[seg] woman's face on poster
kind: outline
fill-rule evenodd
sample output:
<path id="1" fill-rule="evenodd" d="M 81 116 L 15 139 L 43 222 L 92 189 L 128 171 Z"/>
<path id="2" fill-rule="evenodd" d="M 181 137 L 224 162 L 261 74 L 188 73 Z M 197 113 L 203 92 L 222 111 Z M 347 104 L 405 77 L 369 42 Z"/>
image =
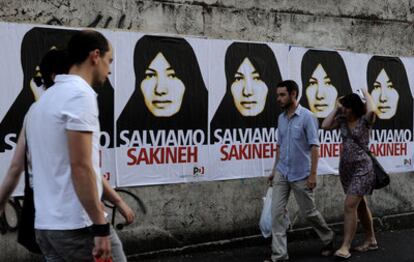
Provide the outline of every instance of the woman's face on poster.
<path id="1" fill-rule="evenodd" d="M 378 75 L 373 85 L 373 89 L 372 90 L 371 95 L 377 108 L 377 114 L 380 119 L 388 119 L 392 118 L 395 114 L 398 106 L 399 95 L 392 82 L 384 69 L 382 69 Z"/>
<path id="2" fill-rule="evenodd" d="M 174 69 L 160 51 L 145 70 L 144 78 L 141 83 L 140 87 L 145 101 L 145 104 L 150 112 L 157 117 L 169 117 L 174 115 L 180 110 L 185 90 L 184 83 L 178 78 Z"/>
<path id="3" fill-rule="evenodd" d="M 239 67 L 237 71 L 234 76 L 234 80 L 231 86 L 231 92 L 235 106 L 242 116 L 256 116 L 262 112 L 265 106 L 268 90 L 266 83 L 262 80 L 260 74 L 248 58 L 245 58 Z"/>
<path id="4" fill-rule="evenodd" d="M 328 116 L 330 112 L 334 109 L 336 100 L 338 95 L 336 87 L 332 85 L 331 78 L 327 74 L 325 70 L 321 64 L 318 64 L 314 71 L 309 80 L 309 84 L 306 88 L 306 95 L 310 109 L 317 118 L 324 118 Z"/>

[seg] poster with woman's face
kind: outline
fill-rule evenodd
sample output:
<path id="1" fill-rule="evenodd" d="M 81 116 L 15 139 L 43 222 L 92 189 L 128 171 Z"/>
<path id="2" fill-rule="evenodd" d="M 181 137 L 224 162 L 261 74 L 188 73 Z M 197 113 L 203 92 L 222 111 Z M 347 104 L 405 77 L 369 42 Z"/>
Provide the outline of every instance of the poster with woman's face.
<path id="1" fill-rule="evenodd" d="M 22 40 L 26 32 L 30 30 L 33 27 L 28 25 L 18 27 L 8 24 L 0 23 L 0 57 L 3 59 L 0 59 L 0 76 L 2 80 L 0 100 L 0 181 L 3 181 L 12 158 L 17 139 L 17 136 L 22 124 L 22 122 L 12 121 L 12 117 L 8 116 L 10 111 L 16 111 L 11 109 L 14 105 L 17 98 L 22 91 L 23 87 L 23 80 L 24 76 L 20 57 Z M 20 183 L 15 193 L 19 193 L 23 192 L 23 183 Z M 13 115 L 21 115 L 21 121 L 23 120 L 25 112 L 19 113 L 13 113 Z"/>
<path id="2" fill-rule="evenodd" d="M 300 100 L 300 104 L 309 109 L 317 119 L 322 120 L 328 116 L 331 111 L 335 108 L 337 98 L 343 96 L 352 92 L 352 90 L 348 76 L 347 69 L 341 55 L 335 51 L 313 50 L 307 50 L 302 57 L 301 65 L 302 93 Z"/>
<path id="3" fill-rule="evenodd" d="M 146 35 L 141 35 L 135 42 L 131 41 L 128 48 L 133 49 L 133 69 L 134 75 L 132 92 L 122 109 L 117 120 L 119 154 L 118 161 L 122 161 L 125 172 L 131 175 L 119 183 L 124 184 L 128 179 L 136 180 L 136 174 L 143 174 L 139 180 L 143 183 L 177 180 L 183 182 L 189 180 L 203 180 L 207 162 L 208 126 L 208 92 L 202 72 L 207 72 L 207 68 L 201 69 L 209 64 L 204 50 L 208 50 L 208 45 L 200 39 Z M 131 85 L 120 79 L 120 86 Z M 204 61 L 201 65 L 199 61 Z"/>
<path id="4" fill-rule="evenodd" d="M 350 54 L 345 52 L 339 52 L 328 50 L 320 50 L 295 47 L 290 49 L 289 58 L 289 71 L 290 77 L 298 83 L 300 91 L 299 101 L 300 105 L 310 110 L 321 126 L 322 121 L 334 110 L 338 98 L 345 95 L 353 92 L 351 86 L 350 75 L 347 69 L 350 64 L 354 61 L 358 61 L 358 59 L 349 60 L 347 64 L 345 62 Z M 337 173 L 341 141 L 339 130 L 325 130 L 319 129 L 320 153 L 321 159 L 318 166 L 318 174 L 328 174 Z M 348 68 L 359 67 L 356 64 Z"/>
<path id="5" fill-rule="evenodd" d="M 20 91 L 18 95 L 14 100 L 12 105 L 8 108 L 7 112 L 2 119 L 0 123 L 0 152 L 13 149 L 17 140 L 17 136 L 22 126 L 24 117 L 32 103 L 38 99 L 44 90 L 44 87 L 40 79 L 39 65 L 42 58 L 49 50 L 54 48 L 61 49 L 65 48 L 67 42 L 74 30 L 69 30 L 50 28 L 34 27 L 27 29 L 20 41 L 21 45 L 19 50 L 20 60 L 20 68 L 17 72 L 23 72 L 23 80 L 20 84 Z"/>
<path id="6" fill-rule="evenodd" d="M 400 121 L 400 118 L 406 108 L 413 105 L 413 100 L 406 70 L 400 58 L 396 57 L 372 56 L 369 61 L 367 68 L 367 85 L 376 107 L 378 120 L 375 126 L 378 128 L 405 128 L 412 129 L 412 117 L 412 113 L 406 112 L 406 121 Z"/>
<path id="7" fill-rule="evenodd" d="M 45 27 L 32 27 L 30 28 L 23 28 L 21 40 L 18 41 L 20 49 L 15 55 L 20 54 L 20 61 L 16 61 L 20 66 L 19 70 L 5 76 L 5 79 L 10 79 L 9 83 L 14 82 L 10 78 L 22 71 L 22 80 L 19 85 L 20 91 L 8 109 L 1 121 L 0 126 L 0 152 L 7 154 L 11 153 L 16 144 L 18 135 L 21 129 L 25 115 L 31 105 L 40 98 L 45 91 L 45 87 L 42 81 L 39 65 L 44 55 L 51 49 L 64 50 L 70 38 L 76 31 L 72 29 L 55 28 Z M 95 90 L 98 94 L 98 103 L 100 110 L 100 123 L 103 134 L 101 137 L 101 143 L 103 146 L 101 157 L 102 168 L 105 169 L 106 160 L 110 161 L 114 156 L 110 157 L 105 154 L 105 148 L 113 146 L 113 132 L 114 128 L 113 117 L 113 89 L 109 80 L 103 88 Z M 13 65 L 13 62 L 18 56 L 9 60 L 7 68 Z M 2 167 L 7 168 L 10 163 L 5 163 Z M 17 27 L 13 29 L 20 33 L 21 30 L 15 30 L 22 27 Z M 110 182 L 115 185 L 115 177 Z M 9 52 L 14 52 L 12 47 Z M 13 87 L 16 83 L 8 87 Z M 4 90 L 6 93 L 11 91 Z"/>
<path id="8" fill-rule="evenodd" d="M 401 172 L 413 166 L 414 149 L 413 136 L 413 92 L 411 87 L 414 83 L 408 76 L 408 69 L 413 69 L 413 58 L 404 58 L 380 56 L 371 56 L 366 67 L 366 72 L 367 86 L 376 108 L 376 119 L 371 136 L 371 149 L 377 157 L 381 159 L 389 169 L 395 172 Z M 405 66 L 402 60 L 405 60 Z"/>
<path id="9" fill-rule="evenodd" d="M 211 62 L 211 75 L 215 75 L 210 81 L 211 86 L 215 86 L 210 92 L 210 138 L 211 148 L 210 152 L 211 172 L 217 176 L 222 176 L 224 171 L 229 178 L 251 177 L 259 170 L 264 174 L 271 169 L 274 161 L 276 145 L 277 118 L 281 111 L 276 101 L 275 86 L 283 80 L 280 68 L 285 68 L 287 64 L 288 47 L 283 45 L 272 45 L 265 43 L 239 42 L 232 41 L 211 41 L 210 50 L 214 50 L 214 58 Z M 223 66 L 218 66 L 216 61 L 220 61 Z"/>
<path id="10" fill-rule="evenodd" d="M 1 49 L 7 51 L 7 55 L 3 56 L 3 61 L 7 61 L 7 66 L 3 66 L 1 71 L 6 74 L 2 77 L 4 83 L 9 83 L 2 87 L 3 97 L 8 99 L 8 107 L 1 107 L 2 117 L 0 123 L 0 149 L 1 175 L 5 174 L 11 160 L 12 154 L 17 142 L 18 136 L 23 126 L 23 122 L 27 111 L 34 102 L 39 99 L 45 89 L 41 79 L 39 66 L 42 58 L 50 49 L 65 49 L 68 38 L 76 31 L 64 29 L 37 27 L 27 27 L 11 26 L 6 29 L 1 27 L 2 35 L 12 38 L 0 42 L 5 47 Z M 21 194 L 23 185 L 19 185 L 16 194 Z M 13 68 L 18 64 L 18 69 L 13 70 L 13 72 L 7 72 L 9 68 Z M 8 43 L 12 43 L 14 47 L 7 47 Z M 15 94 L 10 96 L 6 94 Z M 18 90 L 17 94 L 14 92 Z"/>

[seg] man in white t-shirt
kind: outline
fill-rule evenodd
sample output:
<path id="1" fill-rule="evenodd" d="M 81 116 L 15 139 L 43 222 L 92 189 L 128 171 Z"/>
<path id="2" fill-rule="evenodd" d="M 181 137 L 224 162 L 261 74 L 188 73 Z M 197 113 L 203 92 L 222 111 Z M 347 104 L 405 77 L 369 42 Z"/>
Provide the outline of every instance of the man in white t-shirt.
<path id="1" fill-rule="evenodd" d="M 134 213 L 111 187 L 107 181 L 101 177 L 99 165 L 99 135 L 100 129 L 98 115 L 97 95 L 92 87 L 101 89 L 110 72 L 110 65 L 113 59 L 112 47 L 103 35 L 96 31 L 87 30 L 76 33 L 68 43 L 68 56 L 71 67 L 68 75 L 58 75 L 55 79 L 55 85 L 51 87 L 29 111 L 26 124 L 27 143 L 32 162 L 34 199 L 36 212 L 35 219 L 36 239 L 47 261 L 93 261 L 93 257 L 105 259 L 112 257 L 114 261 L 126 261 L 122 246 L 114 230 L 110 227 L 105 218 L 104 208 L 101 202 L 102 197 L 115 204 L 130 224 L 134 218 Z"/>

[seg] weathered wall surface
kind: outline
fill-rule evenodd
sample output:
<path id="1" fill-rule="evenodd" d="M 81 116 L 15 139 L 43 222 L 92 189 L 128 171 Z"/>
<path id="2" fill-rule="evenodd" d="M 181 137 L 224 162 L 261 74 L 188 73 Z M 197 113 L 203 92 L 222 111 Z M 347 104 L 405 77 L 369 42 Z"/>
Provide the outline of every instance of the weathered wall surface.
<path id="1" fill-rule="evenodd" d="M 225 38 L 281 42 L 302 46 L 323 47 L 363 52 L 369 52 L 394 55 L 412 55 L 413 40 L 414 2 L 409 0 L 372 0 L 368 1 L 348 0 L 332 0 L 328 1 L 316 0 L 203 0 L 196 1 L 186 0 L 160 0 L 148 1 L 106 0 L 98 1 L 76 0 L 52 0 L 46 1 L 32 0 L 1 0 L 0 5 L 0 21 L 23 22 L 81 27 L 87 26 L 124 29 L 137 31 L 205 36 L 215 38 Z"/>
<path id="2" fill-rule="evenodd" d="M 414 0 L 373 0 L 369 1 L 347 0 L 202 0 L 195 1 L 185 0 L 148 1 L 106 0 L 99 1 L 77 0 L 0 0 L 0 21 L 59 25 L 77 27 L 92 27 L 129 30 L 145 32 L 191 35 L 215 38 L 280 42 L 309 47 L 320 47 L 369 53 L 404 56 L 414 55 Z M 119 232 L 124 241 L 126 250 L 130 254 L 151 250 L 249 235 L 258 233 L 257 225 L 266 184 L 266 178 L 142 187 L 130 189 L 142 200 L 147 212 L 143 214 L 135 201 L 129 201 L 138 212 L 137 221 Z M 414 173 L 393 174 L 391 187 L 375 193 L 371 198 L 374 215 L 380 217 L 414 211 L 414 193 L 410 186 L 414 184 Z M 341 221 L 343 196 L 338 178 L 334 176 L 319 177 L 319 188 L 317 192 L 317 204 L 329 222 Z M 0 260 L 19 260 L 16 254 L 24 257 L 25 253 L 13 243 L 15 234 L 0 235 Z M 289 208 L 296 227 L 300 227 L 303 223 L 296 219 L 297 213 L 295 203 L 291 200 Z"/>

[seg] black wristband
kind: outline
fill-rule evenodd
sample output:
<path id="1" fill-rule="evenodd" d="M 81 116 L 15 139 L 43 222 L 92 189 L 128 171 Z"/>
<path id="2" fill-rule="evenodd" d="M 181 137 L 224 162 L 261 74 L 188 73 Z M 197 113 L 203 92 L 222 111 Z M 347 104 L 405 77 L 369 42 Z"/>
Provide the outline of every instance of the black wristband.
<path id="1" fill-rule="evenodd" d="M 90 228 L 90 230 L 94 237 L 102 237 L 109 236 L 110 234 L 110 225 L 108 222 L 107 224 L 97 225 L 98 224 L 93 224 Z"/>

